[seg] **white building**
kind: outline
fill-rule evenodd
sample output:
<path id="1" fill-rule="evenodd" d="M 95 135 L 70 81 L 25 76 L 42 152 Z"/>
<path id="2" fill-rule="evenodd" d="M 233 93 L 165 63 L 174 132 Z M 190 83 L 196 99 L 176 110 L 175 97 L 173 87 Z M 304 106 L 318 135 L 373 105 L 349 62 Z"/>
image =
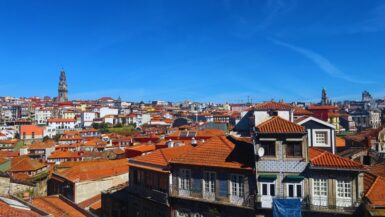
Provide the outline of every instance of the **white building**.
<path id="1" fill-rule="evenodd" d="M 48 109 L 38 108 L 35 111 L 35 115 L 34 120 L 37 125 L 47 125 L 47 120 L 51 118 L 52 114 L 52 111 Z"/>
<path id="2" fill-rule="evenodd" d="M 90 127 L 92 125 L 93 121 L 96 117 L 96 113 L 94 112 L 85 112 L 81 113 L 81 126 L 84 127 Z"/>
<path id="3" fill-rule="evenodd" d="M 100 118 L 102 118 L 106 116 L 107 115 L 118 115 L 118 109 L 115 109 L 107 107 L 102 107 L 102 109 L 101 107 L 99 111 L 100 115 Z"/>
<path id="4" fill-rule="evenodd" d="M 54 118 L 52 119 L 48 119 L 48 126 L 56 129 L 57 130 L 72 130 L 76 128 L 76 120 L 74 119 L 66 119 Z"/>

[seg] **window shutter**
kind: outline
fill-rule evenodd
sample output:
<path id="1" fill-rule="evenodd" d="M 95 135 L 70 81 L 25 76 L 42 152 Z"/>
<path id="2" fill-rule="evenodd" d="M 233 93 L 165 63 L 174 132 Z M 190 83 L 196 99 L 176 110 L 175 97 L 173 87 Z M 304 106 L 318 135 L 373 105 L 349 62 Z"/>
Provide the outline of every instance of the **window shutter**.
<path id="1" fill-rule="evenodd" d="M 223 173 L 219 173 L 219 195 L 223 197 L 227 197 L 229 194 L 228 183 L 227 174 Z"/>

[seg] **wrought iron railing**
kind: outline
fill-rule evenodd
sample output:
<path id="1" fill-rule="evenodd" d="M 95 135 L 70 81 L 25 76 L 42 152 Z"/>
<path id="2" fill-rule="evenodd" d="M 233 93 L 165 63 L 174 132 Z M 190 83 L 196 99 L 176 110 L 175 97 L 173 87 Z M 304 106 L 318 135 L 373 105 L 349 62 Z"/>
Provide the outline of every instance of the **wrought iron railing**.
<path id="1" fill-rule="evenodd" d="M 253 194 L 246 193 L 242 196 L 233 196 L 229 194 L 224 195 L 220 195 L 214 192 L 207 193 L 202 190 L 204 189 L 180 189 L 179 187 L 175 186 L 171 186 L 170 191 L 170 196 L 182 198 L 194 199 L 202 201 L 215 203 L 219 203 L 223 204 L 249 208 L 254 209 L 255 207 L 255 195 Z"/>

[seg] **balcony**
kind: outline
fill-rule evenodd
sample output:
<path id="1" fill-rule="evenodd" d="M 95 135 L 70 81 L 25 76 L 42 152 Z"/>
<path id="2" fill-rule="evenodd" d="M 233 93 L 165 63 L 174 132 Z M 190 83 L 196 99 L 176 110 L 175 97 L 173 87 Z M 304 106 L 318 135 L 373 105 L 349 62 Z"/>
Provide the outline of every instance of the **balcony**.
<path id="1" fill-rule="evenodd" d="M 128 186 L 128 191 L 133 194 L 139 197 L 145 198 L 153 201 L 159 203 L 169 206 L 168 199 L 168 194 L 164 192 L 153 189 L 149 189 L 142 186 L 138 186 L 130 185 L 132 186 Z"/>
<path id="2" fill-rule="evenodd" d="M 353 199 L 340 198 L 336 198 L 336 205 L 332 205 L 328 204 L 327 198 L 323 198 L 307 196 L 302 202 L 302 207 L 304 211 L 316 212 L 320 212 L 341 213 L 352 213 L 357 209 L 359 202 L 355 203 L 351 200 Z"/>
<path id="3" fill-rule="evenodd" d="M 228 194 L 225 196 L 220 196 L 214 192 L 203 192 L 203 190 L 199 190 L 199 191 L 191 189 L 190 190 L 180 189 L 176 186 L 172 186 L 171 188 L 171 192 L 170 196 L 180 198 L 199 201 L 201 202 L 205 202 L 212 203 L 220 205 L 232 206 L 241 208 L 254 209 L 255 205 L 255 195 L 251 194 L 247 194 L 247 192 L 243 197 Z"/>

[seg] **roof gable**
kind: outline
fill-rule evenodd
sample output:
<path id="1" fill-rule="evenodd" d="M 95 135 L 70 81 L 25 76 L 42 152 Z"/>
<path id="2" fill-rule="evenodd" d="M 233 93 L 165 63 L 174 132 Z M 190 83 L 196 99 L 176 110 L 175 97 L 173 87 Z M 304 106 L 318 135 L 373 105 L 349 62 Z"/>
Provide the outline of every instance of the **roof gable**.
<path id="1" fill-rule="evenodd" d="M 297 124 L 284 119 L 278 116 L 275 116 L 256 126 L 257 131 L 261 133 L 305 133 L 305 129 L 304 127 Z"/>
<path id="2" fill-rule="evenodd" d="M 322 168 L 339 169 L 358 169 L 360 170 L 364 168 L 362 164 L 356 162 L 339 156 L 323 150 L 316 148 L 309 148 L 309 152 L 310 164 L 311 166 L 316 168 L 318 167 Z"/>

